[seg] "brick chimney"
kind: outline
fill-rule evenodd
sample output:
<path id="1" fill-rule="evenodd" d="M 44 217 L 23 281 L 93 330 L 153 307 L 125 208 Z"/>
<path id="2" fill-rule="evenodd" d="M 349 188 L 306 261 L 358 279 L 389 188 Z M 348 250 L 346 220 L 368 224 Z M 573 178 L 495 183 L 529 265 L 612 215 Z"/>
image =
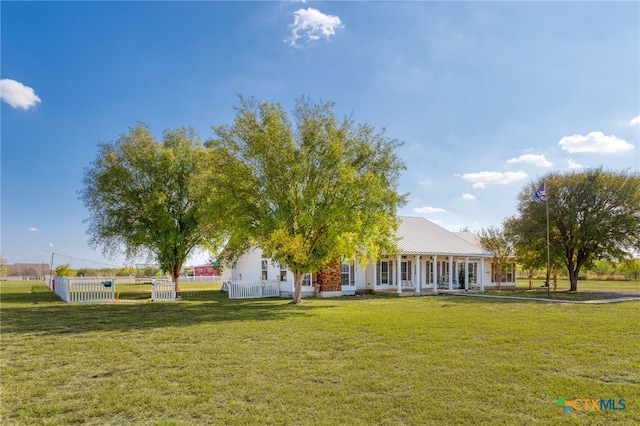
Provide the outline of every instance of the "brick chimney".
<path id="1" fill-rule="evenodd" d="M 316 284 L 318 289 L 318 297 L 336 297 L 342 295 L 341 274 L 341 262 L 340 258 L 336 257 L 329 262 L 326 266 L 317 273 L 317 280 Z"/>

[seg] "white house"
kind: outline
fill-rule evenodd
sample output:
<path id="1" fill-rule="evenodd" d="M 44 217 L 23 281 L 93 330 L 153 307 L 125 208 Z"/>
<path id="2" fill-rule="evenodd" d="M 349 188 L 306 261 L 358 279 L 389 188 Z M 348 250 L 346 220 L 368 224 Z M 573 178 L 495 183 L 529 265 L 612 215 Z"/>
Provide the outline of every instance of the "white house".
<path id="1" fill-rule="evenodd" d="M 400 294 L 426 294 L 459 289 L 477 289 L 481 290 L 497 287 L 496 279 L 497 274 L 492 261 L 493 255 L 479 247 L 477 235 L 466 232 L 451 232 L 424 218 L 401 216 L 397 233 L 399 252 L 385 255 L 377 261 L 368 263 L 365 267 L 356 261 L 344 260 L 341 267 L 341 292 L 316 293 L 317 274 L 308 274 L 303 283 L 303 297 L 315 295 L 324 296 L 352 295 L 358 292 L 392 292 Z M 263 256 L 261 250 L 256 247 L 241 257 L 232 268 L 226 269 L 223 273 L 223 280 L 240 281 L 279 281 L 281 297 L 291 297 L 293 293 L 293 273 L 287 269 L 286 265 L 280 265 Z M 503 279 L 502 288 L 515 286 L 515 264 L 511 263 L 503 267 Z"/>

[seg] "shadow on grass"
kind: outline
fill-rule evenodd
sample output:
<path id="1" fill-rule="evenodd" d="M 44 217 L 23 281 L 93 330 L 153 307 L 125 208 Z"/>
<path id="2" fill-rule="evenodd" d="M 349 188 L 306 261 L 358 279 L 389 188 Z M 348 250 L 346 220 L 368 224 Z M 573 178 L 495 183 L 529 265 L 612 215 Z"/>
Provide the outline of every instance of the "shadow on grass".
<path id="1" fill-rule="evenodd" d="M 226 321 L 270 321 L 302 316 L 313 316 L 315 311 L 353 304 L 380 301 L 404 304 L 408 299 L 431 304 L 428 309 L 469 305 L 541 303 L 537 301 L 448 296 L 438 295 L 410 298 L 382 295 L 347 296 L 338 298 L 306 300 L 299 306 L 292 305 L 289 299 L 275 299 L 230 300 L 222 293 L 207 300 L 184 300 L 172 302 L 152 302 L 96 304 L 69 304 L 62 301 L 46 287 L 41 285 L 18 288 L 7 287 L 2 285 L 0 324 L 2 333 L 16 333 L 68 334 L 107 331 L 122 331 L 168 327 L 186 327 L 199 324 L 217 323 L 223 326 Z M 510 294 L 506 292 L 494 292 L 503 295 Z M 430 303 L 437 300 L 435 305 Z"/>
<path id="2" fill-rule="evenodd" d="M 14 291 L 6 288 L 2 289 L 2 308 L 0 312 L 2 333 L 31 333 L 60 334 L 141 329 L 150 329 L 164 327 L 183 327 L 203 323 L 221 323 L 232 321 L 268 321 L 288 318 L 292 316 L 310 315 L 313 310 L 327 308 L 327 306 L 292 305 L 289 300 L 281 299 L 237 300 L 221 299 L 206 301 L 144 302 L 134 303 L 84 304 L 69 304 L 62 301 L 44 286 L 35 286 L 29 291 Z"/>

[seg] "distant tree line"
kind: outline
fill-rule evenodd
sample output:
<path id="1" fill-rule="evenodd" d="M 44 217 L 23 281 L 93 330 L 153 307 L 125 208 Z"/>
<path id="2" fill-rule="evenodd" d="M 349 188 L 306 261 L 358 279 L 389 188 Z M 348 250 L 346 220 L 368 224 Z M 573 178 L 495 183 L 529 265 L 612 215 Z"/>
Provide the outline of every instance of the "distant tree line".
<path id="1" fill-rule="evenodd" d="M 136 276 L 143 276 L 150 277 L 163 275 L 161 270 L 159 267 L 149 266 L 139 269 L 134 267 L 110 268 L 90 268 L 86 267 L 75 269 L 70 266 L 70 264 L 62 264 L 57 266 L 54 270 L 56 276 L 75 277 L 111 276 L 121 277 Z"/>
<path id="2" fill-rule="evenodd" d="M 584 273 L 577 278 L 580 280 L 584 279 L 593 280 L 611 281 L 622 280 L 640 280 L 640 258 L 631 258 L 618 262 L 600 261 L 595 261 L 593 265 L 589 268 L 584 270 Z M 546 270 L 541 268 L 536 270 L 531 271 L 533 279 L 541 279 L 546 275 Z M 558 271 L 551 271 L 558 273 L 559 278 L 568 279 L 568 275 L 566 271 L 562 270 Z M 524 277 L 528 276 L 528 271 L 518 269 L 518 277 Z"/>

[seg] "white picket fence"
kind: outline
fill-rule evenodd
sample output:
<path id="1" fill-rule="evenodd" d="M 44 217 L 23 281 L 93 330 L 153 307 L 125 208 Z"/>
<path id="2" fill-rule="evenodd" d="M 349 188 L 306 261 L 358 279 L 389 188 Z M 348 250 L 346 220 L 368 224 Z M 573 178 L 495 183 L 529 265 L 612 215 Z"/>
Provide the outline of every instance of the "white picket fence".
<path id="1" fill-rule="evenodd" d="M 171 280 L 163 279 L 153 279 L 152 282 L 152 294 L 151 301 L 174 301 L 176 297 L 175 283 Z"/>
<path id="2" fill-rule="evenodd" d="M 112 303 L 116 301 L 115 278 L 93 277 L 83 277 L 73 278 L 56 276 L 50 282 L 50 286 L 61 299 L 69 303 Z"/>
<path id="3" fill-rule="evenodd" d="M 69 303 L 116 303 L 116 278 L 92 277 L 56 277 L 48 277 L 48 285 L 61 299 Z M 227 284 L 229 299 L 242 299 L 276 297 L 280 297 L 280 283 L 277 279 L 269 281 L 235 281 Z M 152 291 L 151 300 L 158 302 L 176 300 L 175 283 L 170 279 L 153 279 L 152 284 Z"/>
<path id="4" fill-rule="evenodd" d="M 255 298 L 278 297 L 280 296 L 280 282 L 277 280 L 272 280 L 270 281 L 234 281 L 228 284 L 228 289 L 229 299 L 242 299 Z"/>

